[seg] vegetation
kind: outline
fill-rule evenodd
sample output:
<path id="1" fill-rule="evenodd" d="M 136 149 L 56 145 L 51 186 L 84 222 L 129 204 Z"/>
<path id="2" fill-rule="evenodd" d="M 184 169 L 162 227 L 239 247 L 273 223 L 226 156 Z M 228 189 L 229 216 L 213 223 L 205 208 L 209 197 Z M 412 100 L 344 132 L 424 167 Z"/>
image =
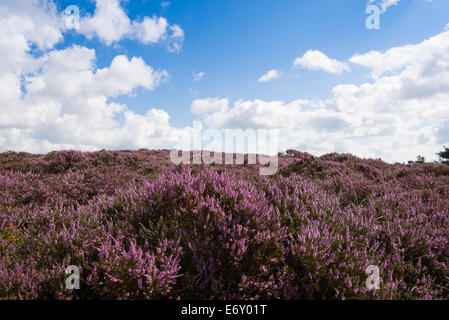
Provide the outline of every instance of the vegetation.
<path id="1" fill-rule="evenodd" d="M 436 154 L 440 157 L 440 162 L 449 165 L 449 148 L 445 147 L 443 148 L 446 149 Z"/>
<path id="2" fill-rule="evenodd" d="M 8 152 L 0 155 L 0 299 L 342 299 L 449 299 L 449 166 L 437 163 L 387 164 L 379 160 L 360 159 L 349 154 L 329 154 L 318 157 L 292 150 L 280 156 L 278 175 L 260 176 L 256 165 L 173 166 L 169 160 L 169 151 L 139 150 L 83 153 L 74 151 L 53 152 L 46 155 Z M 67 291 L 65 268 L 70 265 L 79 266 L 81 275 L 81 289 Z M 376 290 L 366 288 L 366 270 L 372 264 L 380 269 L 380 288 Z"/>

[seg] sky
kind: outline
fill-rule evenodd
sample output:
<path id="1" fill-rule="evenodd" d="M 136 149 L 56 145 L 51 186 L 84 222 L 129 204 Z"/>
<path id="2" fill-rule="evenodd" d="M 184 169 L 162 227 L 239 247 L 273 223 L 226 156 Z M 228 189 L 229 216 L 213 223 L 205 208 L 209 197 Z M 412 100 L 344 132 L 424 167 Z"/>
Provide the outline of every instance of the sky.
<path id="1" fill-rule="evenodd" d="M 361 157 L 378 158 L 391 162 L 405 162 L 423 154 L 429 162 L 437 159 L 436 153 L 449 143 L 449 0 L 226 0 L 167 0 L 5 0 L 0 2 L 0 151 L 12 150 L 39 153 L 66 149 L 89 150 L 110 149 L 168 149 L 181 145 L 191 136 L 195 120 L 205 129 L 275 129 L 279 131 L 279 151 L 294 149 L 318 155 L 332 152 L 351 153 Z M 366 11 L 373 6 L 379 11 Z"/>

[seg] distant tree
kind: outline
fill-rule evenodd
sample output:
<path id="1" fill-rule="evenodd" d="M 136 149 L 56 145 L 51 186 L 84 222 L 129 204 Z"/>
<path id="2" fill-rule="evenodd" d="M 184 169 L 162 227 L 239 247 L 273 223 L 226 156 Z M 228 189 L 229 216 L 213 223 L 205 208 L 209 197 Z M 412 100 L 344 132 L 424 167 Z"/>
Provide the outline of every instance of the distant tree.
<path id="1" fill-rule="evenodd" d="M 444 146 L 445 150 L 442 151 L 436 154 L 439 156 L 440 160 L 441 163 L 448 164 L 449 166 L 449 148 L 448 148 Z"/>
<path id="2" fill-rule="evenodd" d="M 417 158 L 416 163 L 425 163 L 425 157 L 420 155 L 418 155 Z"/>

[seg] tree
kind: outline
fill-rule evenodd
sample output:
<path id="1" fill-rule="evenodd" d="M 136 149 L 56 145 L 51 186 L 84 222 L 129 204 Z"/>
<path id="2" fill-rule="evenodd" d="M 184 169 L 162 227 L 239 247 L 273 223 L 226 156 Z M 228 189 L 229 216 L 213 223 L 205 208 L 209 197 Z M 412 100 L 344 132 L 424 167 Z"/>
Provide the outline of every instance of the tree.
<path id="1" fill-rule="evenodd" d="M 420 155 L 418 155 L 417 158 L 416 163 L 425 163 L 425 157 Z"/>
<path id="2" fill-rule="evenodd" d="M 449 165 L 449 148 L 448 148 L 444 146 L 445 150 L 442 151 L 436 154 L 440 157 L 440 162 Z"/>

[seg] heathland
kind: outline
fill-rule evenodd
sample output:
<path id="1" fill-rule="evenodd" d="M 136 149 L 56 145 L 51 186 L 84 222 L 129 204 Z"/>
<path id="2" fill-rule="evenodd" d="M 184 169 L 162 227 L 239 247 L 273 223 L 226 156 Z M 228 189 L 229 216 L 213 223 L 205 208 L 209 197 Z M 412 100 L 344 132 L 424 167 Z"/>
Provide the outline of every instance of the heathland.
<path id="1" fill-rule="evenodd" d="M 449 165 L 434 163 L 389 164 L 379 160 L 358 158 L 349 154 L 329 154 L 319 157 L 291 150 L 279 156 L 279 171 L 273 176 L 260 176 L 257 165 L 172 165 L 168 150 L 86 152 L 64 151 L 40 155 L 10 152 L 0 153 L 0 299 L 323 299 L 449 299 Z M 80 270 L 79 289 L 66 290 L 67 266 L 76 266 Z M 379 268 L 379 287 L 367 271 L 373 268 Z"/>

